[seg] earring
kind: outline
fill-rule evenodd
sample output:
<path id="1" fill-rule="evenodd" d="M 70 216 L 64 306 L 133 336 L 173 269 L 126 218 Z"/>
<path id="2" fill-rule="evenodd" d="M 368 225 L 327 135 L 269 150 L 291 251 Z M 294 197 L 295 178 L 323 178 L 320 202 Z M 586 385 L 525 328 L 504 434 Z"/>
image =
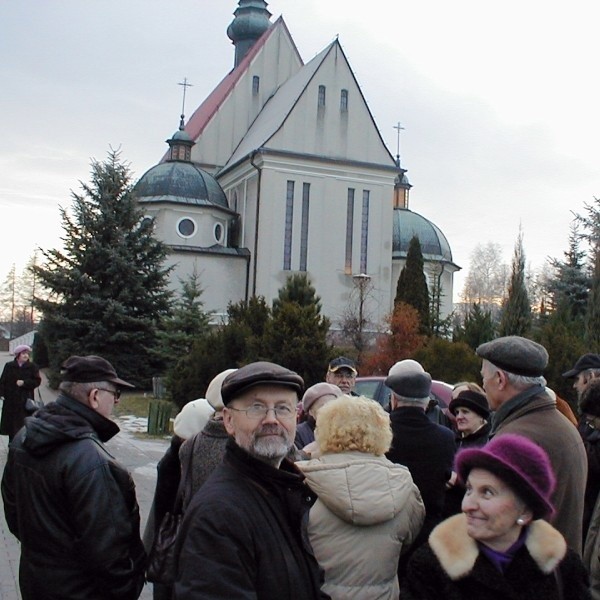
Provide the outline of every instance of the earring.
<path id="1" fill-rule="evenodd" d="M 518 525 L 523 526 L 525 523 L 525 519 L 523 517 L 519 517 L 516 522 Z"/>

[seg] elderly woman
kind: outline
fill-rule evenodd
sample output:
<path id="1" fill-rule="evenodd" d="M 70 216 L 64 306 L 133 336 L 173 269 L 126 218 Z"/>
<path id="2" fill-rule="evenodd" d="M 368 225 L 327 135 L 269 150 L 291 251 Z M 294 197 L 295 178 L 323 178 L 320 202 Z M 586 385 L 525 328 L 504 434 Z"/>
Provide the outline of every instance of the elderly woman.
<path id="1" fill-rule="evenodd" d="M 14 350 L 14 360 L 6 364 L 0 377 L 0 397 L 4 397 L 0 427 L 0 435 L 9 435 L 9 442 L 24 424 L 25 418 L 28 414 L 25 407 L 27 399 L 34 397 L 34 390 L 42 383 L 38 367 L 30 361 L 31 347 L 27 345 L 18 345 Z"/>
<path id="2" fill-rule="evenodd" d="M 461 480 L 467 486 L 462 506 L 463 514 L 453 516 L 440 524 L 432 532 L 426 545 L 417 550 L 411 559 L 402 600 L 482 600 L 505 600 L 533 598 L 548 600 L 582 600 L 590 598 L 587 574 L 579 556 L 567 546 L 564 537 L 544 519 L 551 516 L 554 511 L 550 498 L 555 485 L 555 479 L 547 453 L 533 442 L 519 435 L 505 434 L 495 438 L 484 447 L 464 449 L 456 455 L 456 469 Z"/>
<path id="3" fill-rule="evenodd" d="M 322 454 L 320 458 L 296 463 L 305 475 L 309 485 L 319 496 L 309 515 L 309 537 L 318 561 L 325 571 L 325 583 L 322 589 L 334 600 L 365 599 L 397 599 L 399 594 L 397 571 L 399 557 L 410 545 L 420 530 L 424 515 L 424 508 L 420 495 L 407 468 L 390 462 L 384 456 L 390 445 L 392 437 L 388 415 L 378 403 L 367 398 L 344 395 L 327 403 L 319 412 L 315 435 Z"/>
<path id="4" fill-rule="evenodd" d="M 326 382 L 322 382 L 309 387 L 305 392 L 302 399 L 303 410 L 306 415 L 306 420 L 298 425 L 296 430 L 295 443 L 296 447 L 301 450 L 315 441 L 314 431 L 316 426 L 316 420 L 319 410 L 329 401 L 342 395 L 342 391 L 335 385 Z"/>

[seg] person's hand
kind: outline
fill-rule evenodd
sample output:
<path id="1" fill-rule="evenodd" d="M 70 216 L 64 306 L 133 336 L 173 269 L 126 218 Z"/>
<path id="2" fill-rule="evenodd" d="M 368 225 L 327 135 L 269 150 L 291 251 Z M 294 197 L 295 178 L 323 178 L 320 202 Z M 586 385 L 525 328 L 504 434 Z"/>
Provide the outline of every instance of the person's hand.
<path id="1" fill-rule="evenodd" d="M 18 387 L 22 387 L 24 384 L 24 380 L 18 380 L 17 379 L 16 384 Z"/>

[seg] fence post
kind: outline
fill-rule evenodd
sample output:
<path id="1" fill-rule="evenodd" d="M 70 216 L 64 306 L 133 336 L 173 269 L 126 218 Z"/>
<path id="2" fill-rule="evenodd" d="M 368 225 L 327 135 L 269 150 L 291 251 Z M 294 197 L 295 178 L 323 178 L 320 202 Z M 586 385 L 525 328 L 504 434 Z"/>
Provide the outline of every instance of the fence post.
<path id="1" fill-rule="evenodd" d="M 170 419 L 173 405 L 170 401 L 158 400 L 152 400 L 149 402 L 148 423 L 148 433 L 152 435 L 164 435 L 169 433 L 170 427 Z"/>

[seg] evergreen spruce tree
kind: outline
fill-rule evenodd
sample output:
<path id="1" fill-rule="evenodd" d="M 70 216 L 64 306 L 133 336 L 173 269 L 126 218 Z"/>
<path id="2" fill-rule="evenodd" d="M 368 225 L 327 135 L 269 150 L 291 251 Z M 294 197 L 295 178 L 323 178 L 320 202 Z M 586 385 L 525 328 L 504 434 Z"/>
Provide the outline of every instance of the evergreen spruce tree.
<path id="1" fill-rule="evenodd" d="M 474 303 L 471 307 L 465 318 L 463 325 L 455 331 L 454 341 L 466 343 L 474 350 L 481 344 L 494 339 L 495 335 L 495 329 L 491 311 L 482 309 L 480 303 Z"/>
<path id="2" fill-rule="evenodd" d="M 265 346 L 269 353 L 272 361 L 295 371 L 303 377 L 307 387 L 322 380 L 330 354 L 326 338 L 330 324 L 329 320 L 321 314 L 321 303 L 316 291 L 305 274 L 294 274 L 288 278 L 287 282 L 279 291 L 278 298 L 273 301 L 272 320 L 268 323 L 265 333 Z"/>
<path id="3" fill-rule="evenodd" d="M 500 336 L 515 335 L 525 336 L 528 333 L 531 325 L 531 308 L 528 294 L 525 283 L 525 258 L 523 246 L 523 236 L 520 230 L 515 246 L 511 270 L 511 275 L 508 292 L 508 296 L 504 304 L 499 330 Z"/>
<path id="4" fill-rule="evenodd" d="M 54 373 L 70 354 L 98 354 L 113 363 L 121 376 L 140 387 L 147 388 L 160 367 L 150 352 L 155 346 L 157 325 L 170 308 L 170 293 L 166 288 L 169 269 L 162 266 L 168 249 L 153 237 L 153 224 L 143 219 L 133 196 L 129 167 L 120 161 L 118 152 L 111 151 L 104 163 L 92 161 L 90 183 L 81 183 L 82 193 L 72 193 L 72 213 L 61 207 L 64 250 L 50 250 L 42 252 L 45 264 L 32 267 L 41 284 L 49 293 L 48 299 L 36 299 L 36 306 L 43 312 L 43 322 L 40 327 Z"/>
<path id="5" fill-rule="evenodd" d="M 424 271 L 424 261 L 418 236 L 414 236 L 410 242 L 407 254 L 406 262 L 400 274 L 398 282 L 394 305 L 403 302 L 412 306 L 417 310 L 420 323 L 420 332 L 425 335 L 429 335 L 431 331 L 430 322 L 430 301 L 426 278 Z"/>

